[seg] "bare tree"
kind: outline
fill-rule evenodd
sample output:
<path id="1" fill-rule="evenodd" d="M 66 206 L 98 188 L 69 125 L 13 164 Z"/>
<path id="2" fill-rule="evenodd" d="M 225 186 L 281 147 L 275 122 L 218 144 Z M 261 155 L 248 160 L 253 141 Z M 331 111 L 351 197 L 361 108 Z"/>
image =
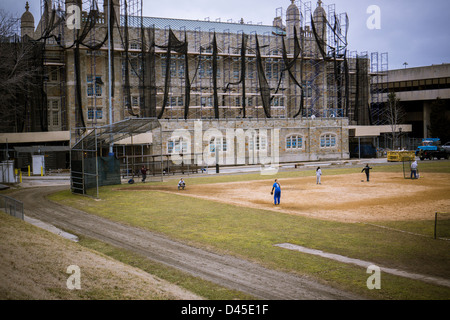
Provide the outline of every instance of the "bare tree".
<path id="1" fill-rule="evenodd" d="M 14 36 L 14 33 L 15 27 L 18 23 L 19 19 L 18 19 L 7 13 L 2 9 L 0 9 L 0 36 L 2 39 L 7 38 Z"/>
<path id="2" fill-rule="evenodd" d="M 405 118 L 406 114 L 404 108 L 401 106 L 400 101 L 397 97 L 395 92 L 391 92 L 388 96 L 388 102 L 386 106 L 385 113 L 385 119 L 387 123 L 391 129 L 391 134 L 393 146 L 394 149 L 400 147 L 399 140 L 400 134 L 401 136 L 400 124 L 402 124 Z"/>
<path id="3" fill-rule="evenodd" d="M 36 62 L 37 53 L 36 49 L 40 46 L 27 39 L 22 39 L 16 34 L 18 19 L 7 13 L 3 10 L 0 10 L 0 115 L 4 122 L 3 128 L 7 130 L 21 131 L 23 126 L 27 104 L 27 99 L 34 90 L 38 89 L 39 85 L 38 77 L 42 75 L 42 65 Z"/>

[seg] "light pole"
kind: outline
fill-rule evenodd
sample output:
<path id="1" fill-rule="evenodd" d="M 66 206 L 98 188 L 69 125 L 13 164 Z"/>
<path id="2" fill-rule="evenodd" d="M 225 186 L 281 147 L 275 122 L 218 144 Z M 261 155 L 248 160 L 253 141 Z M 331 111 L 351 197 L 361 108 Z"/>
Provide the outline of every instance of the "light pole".
<path id="1" fill-rule="evenodd" d="M 110 18 L 111 12 L 111 1 L 113 0 L 107 0 L 108 2 L 108 35 L 108 83 L 109 91 L 108 89 L 109 111 L 109 119 L 110 129 L 111 129 L 113 121 L 112 116 L 112 95 L 111 91 L 112 89 L 111 76 L 112 78 L 111 69 L 111 29 L 112 29 L 110 24 L 111 16 Z M 114 154 L 113 150 L 112 133 L 111 134 L 111 140 L 109 148 L 109 156 L 113 156 Z"/>

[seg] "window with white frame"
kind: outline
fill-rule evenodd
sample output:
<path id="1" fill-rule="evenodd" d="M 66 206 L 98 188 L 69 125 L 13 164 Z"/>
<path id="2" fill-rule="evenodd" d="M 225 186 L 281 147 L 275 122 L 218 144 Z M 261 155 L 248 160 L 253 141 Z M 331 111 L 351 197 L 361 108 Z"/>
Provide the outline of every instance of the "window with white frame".
<path id="1" fill-rule="evenodd" d="M 237 80 L 240 79 L 241 71 L 241 59 L 237 57 L 233 57 L 232 60 L 233 68 L 232 66 L 232 71 L 233 79 Z"/>
<path id="2" fill-rule="evenodd" d="M 272 100 L 271 105 L 275 107 L 284 106 L 285 104 L 285 100 L 283 96 L 274 96 Z"/>
<path id="3" fill-rule="evenodd" d="M 188 151 L 188 141 L 182 137 L 174 137 L 176 138 L 171 138 L 168 142 L 167 148 L 168 154 L 178 154 L 187 153 Z"/>
<path id="4" fill-rule="evenodd" d="M 141 63 L 138 55 L 131 55 L 130 58 L 130 62 L 129 71 L 131 76 L 133 77 L 137 77 L 141 76 L 143 70 L 142 69 L 142 63 Z"/>
<path id="5" fill-rule="evenodd" d="M 302 149 L 303 147 L 303 136 L 299 135 L 291 135 L 286 138 L 286 149 L 289 150 L 293 150 Z"/>
<path id="6" fill-rule="evenodd" d="M 256 59 L 254 58 L 248 58 L 247 69 L 247 78 L 250 79 L 254 79 L 255 77 L 255 63 Z"/>
<path id="7" fill-rule="evenodd" d="M 87 111 L 88 120 L 99 120 L 103 119 L 103 110 L 104 109 L 100 108 L 89 107 Z"/>
<path id="8" fill-rule="evenodd" d="M 267 149 L 267 137 L 263 134 L 255 134 L 251 136 L 249 136 L 249 142 L 248 146 L 250 151 L 256 150 L 255 151 L 263 151 Z"/>
<path id="9" fill-rule="evenodd" d="M 305 81 L 302 83 L 303 85 L 304 94 L 305 98 L 311 98 L 313 94 L 312 86 L 311 81 Z"/>
<path id="10" fill-rule="evenodd" d="M 141 50 L 141 46 L 140 43 L 136 42 L 131 42 L 129 45 L 129 49 L 134 50 Z"/>
<path id="11" fill-rule="evenodd" d="M 48 102 L 48 120 L 49 128 L 54 130 L 56 129 L 60 129 L 61 123 L 61 115 L 60 104 L 60 100 L 54 99 L 49 99 Z"/>
<path id="12" fill-rule="evenodd" d="M 100 120 L 103 119 L 103 109 L 101 108 L 96 108 L 95 113 L 95 115 L 96 119 Z"/>
<path id="13" fill-rule="evenodd" d="M 56 66 L 52 66 L 48 67 L 48 80 L 51 82 L 58 82 L 59 80 L 59 68 Z"/>
<path id="14" fill-rule="evenodd" d="M 209 96 L 207 97 L 201 97 L 200 99 L 201 105 L 202 107 L 209 106 L 207 107 L 213 106 L 213 97 Z"/>
<path id="15" fill-rule="evenodd" d="M 169 105 L 170 106 L 174 107 L 177 106 L 177 97 L 172 97 L 174 96 L 170 97 L 168 101 Z"/>
<path id="16" fill-rule="evenodd" d="M 102 89 L 101 84 L 103 83 L 101 79 L 101 76 L 96 76 L 88 75 L 87 78 L 87 96 L 90 97 L 101 97 L 102 95 Z"/>
<path id="17" fill-rule="evenodd" d="M 137 96 L 132 96 L 132 102 L 131 104 L 133 108 L 138 108 L 139 106 L 139 97 Z"/>
<path id="18" fill-rule="evenodd" d="M 210 139 L 209 150 L 210 148 L 210 153 L 214 153 L 217 151 L 215 150 L 226 152 L 227 150 L 227 142 L 225 137 L 214 137 Z"/>
<path id="19" fill-rule="evenodd" d="M 331 148 L 336 146 L 336 140 L 337 142 L 336 135 L 334 134 L 323 134 L 320 138 L 320 147 L 323 148 Z"/>

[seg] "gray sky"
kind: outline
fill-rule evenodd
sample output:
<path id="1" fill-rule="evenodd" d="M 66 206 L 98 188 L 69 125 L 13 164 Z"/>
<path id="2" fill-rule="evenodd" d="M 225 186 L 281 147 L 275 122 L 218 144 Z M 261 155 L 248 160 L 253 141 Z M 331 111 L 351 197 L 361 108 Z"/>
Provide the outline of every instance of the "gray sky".
<path id="1" fill-rule="evenodd" d="M 328 5 L 334 4 L 336 13 L 347 13 L 350 19 L 349 40 L 349 51 L 389 53 L 389 69 L 404 68 L 403 62 L 407 62 L 409 67 L 427 66 L 434 64 L 450 63 L 450 38 L 448 30 L 448 22 L 450 18 L 450 1 L 446 0 L 341 0 L 329 1 L 325 0 L 323 4 Z M 203 0 L 176 0 L 164 1 L 144 0 L 143 11 L 145 16 L 201 20 L 208 18 L 212 21 L 220 20 L 226 22 L 231 19 L 236 22 L 243 18 L 245 22 L 261 23 L 271 25 L 278 8 L 283 8 L 283 14 L 290 4 L 290 0 L 230 0 L 223 1 Z M 8 12 L 21 16 L 24 11 L 26 0 L 0 0 L 0 8 Z M 380 10 L 380 29 L 369 29 L 366 22 L 374 13 L 366 13 L 370 5 L 377 5 Z M 30 10 L 34 15 L 36 25 L 40 12 L 40 4 L 42 0 L 29 0 Z M 316 7 L 316 0 L 311 0 L 312 8 Z"/>

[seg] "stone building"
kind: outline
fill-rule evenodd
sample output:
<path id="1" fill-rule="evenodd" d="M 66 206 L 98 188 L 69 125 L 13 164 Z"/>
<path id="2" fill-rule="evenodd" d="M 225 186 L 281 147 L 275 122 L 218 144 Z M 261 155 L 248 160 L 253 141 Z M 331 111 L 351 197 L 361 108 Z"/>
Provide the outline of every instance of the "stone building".
<path id="1" fill-rule="evenodd" d="M 36 27 L 28 5 L 21 21 L 21 36 L 28 41 L 43 44 L 42 61 L 45 77 L 43 84 L 47 106 L 41 117 L 47 128 L 34 135 L 29 117 L 25 117 L 21 140 L 8 135 L 10 143 L 47 144 L 54 143 L 70 147 L 69 139 L 79 140 L 89 128 L 102 127 L 129 119 L 157 119 L 161 127 L 153 133 L 151 141 L 141 142 L 143 152 L 168 154 L 176 152 L 174 132 L 181 129 L 192 130 L 198 121 L 202 121 L 204 130 L 214 127 L 225 137 L 227 128 L 249 130 L 245 143 L 247 164 L 253 152 L 276 145 L 280 162 L 290 162 L 329 159 L 349 159 L 348 140 L 348 125 L 370 125 L 371 81 L 369 56 L 347 51 L 348 16 L 344 13 L 336 13 L 334 5 L 325 5 L 319 0 L 316 4 L 292 0 L 285 13 L 278 8 L 272 25 L 228 21 L 190 20 L 148 17 L 142 15 L 141 1 L 133 0 L 88 1 L 74 0 L 41 0 L 41 16 Z M 277 133 L 277 142 L 258 136 L 266 129 Z M 127 148 L 116 142 L 113 151 L 120 157 L 126 156 Z M 227 146 L 234 145 L 233 141 L 227 140 Z"/>

